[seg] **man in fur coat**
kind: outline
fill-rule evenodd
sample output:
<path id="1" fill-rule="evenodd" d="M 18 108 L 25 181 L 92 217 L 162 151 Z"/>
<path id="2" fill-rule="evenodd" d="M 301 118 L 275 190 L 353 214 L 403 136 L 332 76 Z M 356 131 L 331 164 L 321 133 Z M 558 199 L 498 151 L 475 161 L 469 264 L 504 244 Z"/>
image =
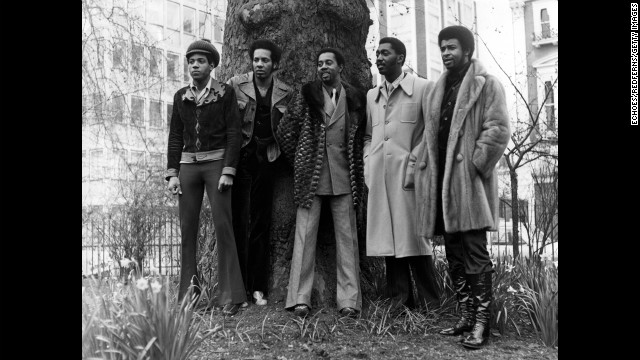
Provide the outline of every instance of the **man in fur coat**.
<path id="1" fill-rule="evenodd" d="M 364 186 L 362 156 L 365 109 L 365 94 L 340 79 L 345 60 L 340 51 L 330 48 L 319 50 L 317 57 L 317 74 L 320 79 L 303 85 L 301 91 L 289 104 L 286 112 L 278 127 L 276 135 L 282 151 L 294 168 L 294 199 L 297 206 L 295 239 L 286 304 L 287 309 L 293 309 L 297 316 L 304 317 L 309 314 L 314 276 L 316 244 L 321 208 L 323 204 L 330 207 L 333 219 L 336 242 L 337 290 L 337 305 L 341 315 L 354 316 L 361 310 L 361 297 L 359 277 L 359 263 L 355 208 L 361 201 Z"/>
<path id="2" fill-rule="evenodd" d="M 443 234 L 450 274 L 456 291 L 461 317 L 453 327 L 440 331 L 444 335 L 460 335 L 467 331 L 472 331 L 470 335 L 462 341 L 467 348 L 479 348 L 484 345 L 489 333 L 493 267 L 487 249 L 486 231 L 496 231 L 498 220 L 498 181 L 495 168 L 507 145 L 510 137 L 510 129 L 503 87 L 495 76 L 489 75 L 479 61 L 471 58 L 474 50 L 474 36 L 467 28 L 460 26 L 449 26 L 440 32 L 438 38 L 443 62 L 447 70 L 437 82 L 434 90 L 428 96 L 427 104 L 429 113 L 425 123 L 422 152 L 418 155 L 415 179 L 419 234 L 428 238 Z"/>

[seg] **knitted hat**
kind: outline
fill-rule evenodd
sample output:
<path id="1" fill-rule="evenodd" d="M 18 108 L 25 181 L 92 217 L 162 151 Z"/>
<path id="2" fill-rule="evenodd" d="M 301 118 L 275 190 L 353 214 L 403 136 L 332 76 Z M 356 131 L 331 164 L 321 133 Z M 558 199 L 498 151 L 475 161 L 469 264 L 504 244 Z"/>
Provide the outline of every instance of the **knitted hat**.
<path id="1" fill-rule="evenodd" d="M 210 62 L 213 62 L 215 68 L 218 66 L 220 60 L 220 56 L 218 52 L 211 42 L 207 39 L 199 39 L 190 44 L 187 50 L 186 55 L 188 60 L 189 56 L 195 53 L 200 53 L 205 55 Z"/>

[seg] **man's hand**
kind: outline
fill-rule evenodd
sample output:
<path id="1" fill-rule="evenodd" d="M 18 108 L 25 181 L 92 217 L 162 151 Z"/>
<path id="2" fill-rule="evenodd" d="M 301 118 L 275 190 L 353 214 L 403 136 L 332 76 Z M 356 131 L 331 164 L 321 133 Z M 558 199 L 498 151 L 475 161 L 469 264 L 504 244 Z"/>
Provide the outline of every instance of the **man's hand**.
<path id="1" fill-rule="evenodd" d="M 233 180 L 234 180 L 233 176 L 227 175 L 221 175 L 218 186 L 218 191 L 223 192 L 230 188 L 233 184 Z"/>
<path id="2" fill-rule="evenodd" d="M 168 183 L 167 188 L 173 195 L 179 194 L 181 195 L 182 193 L 179 178 L 174 176 L 170 178 Z"/>

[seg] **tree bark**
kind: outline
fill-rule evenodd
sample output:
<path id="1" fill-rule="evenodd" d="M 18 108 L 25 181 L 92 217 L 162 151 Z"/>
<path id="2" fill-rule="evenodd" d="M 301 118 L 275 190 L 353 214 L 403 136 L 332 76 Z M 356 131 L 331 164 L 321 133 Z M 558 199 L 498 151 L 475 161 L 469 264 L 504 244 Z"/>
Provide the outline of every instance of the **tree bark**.
<path id="1" fill-rule="evenodd" d="M 518 229 L 519 221 L 519 214 L 518 191 L 518 183 L 517 174 L 515 170 L 510 169 L 511 197 L 512 219 L 513 245 L 513 253 L 514 259 L 519 257 L 519 233 Z"/>
<path id="2" fill-rule="evenodd" d="M 344 80 L 365 91 L 372 87 L 370 66 L 365 47 L 368 30 L 370 23 L 369 10 L 364 0 L 334 0 L 304 1 L 284 0 L 277 1 L 257 0 L 230 0 L 228 4 L 224 37 L 225 46 L 221 56 L 220 66 L 216 69 L 217 78 L 225 81 L 233 76 L 251 71 L 251 63 L 248 51 L 252 41 L 263 38 L 271 40 L 283 49 L 282 58 L 276 76 L 291 86 L 297 93 L 303 84 L 316 79 L 316 52 L 324 47 L 333 47 L 342 51 L 345 57 L 345 64 L 342 76 Z M 296 207 L 293 201 L 293 170 L 287 165 L 283 165 L 277 170 L 274 188 L 273 211 L 270 239 L 271 266 L 270 283 L 270 301 L 285 301 L 294 241 Z M 335 306 L 336 284 L 335 243 L 331 213 L 323 208 L 318 237 L 314 286 L 312 294 L 312 306 Z M 365 204 L 358 209 L 358 233 L 361 273 L 362 294 L 372 296 L 376 276 L 369 268 L 381 269 L 374 263 L 382 259 L 365 257 Z"/>

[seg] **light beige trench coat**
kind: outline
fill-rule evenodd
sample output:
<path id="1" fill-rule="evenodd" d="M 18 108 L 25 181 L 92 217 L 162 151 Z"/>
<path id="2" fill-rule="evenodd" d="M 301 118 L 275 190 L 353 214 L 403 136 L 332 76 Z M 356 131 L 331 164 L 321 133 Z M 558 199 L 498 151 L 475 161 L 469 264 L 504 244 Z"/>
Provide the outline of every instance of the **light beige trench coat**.
<path id="1" fill-rule="evenodd" d="M 416 220 L 416 207 L 413 175 L 419 146 L 423 135 L 425 110 L 422 103 L 426 95 L 434 86 L 435 82 L 407 74 L 387 100 L 381 89 L 384 84 L 367 91 L 367 122 L 364 149 L 364 170 L 365 182 L 369 189 L 367 211 L 366 248 L 366 256 L 389 256 L 402 257 L 433 254 L 430 241 L 417 235 Z"/>
<path id="2" fill-rule="evenodd" d="M 443 73 L 426 103 L 429 113 L 426 121 L 423 141 L 415 174 L 415 183 L 417 202 L 418 234 L 429 239 L 434 235 L 436 212 L 437 196 L 442 196 L 445 231 L 449 233 L 482 229 L 495 231 L 498 221 L 498 180 L 495 167 L 505 150 L 510 138 L 510 124 L 503 87 L 496 77 L 489 75 L 477 59 L 473 60 L 462 81 L 456 100 L 447 147 L 443 189 L 443 194 L 437 194 L 437 178 L 438 150 L 437 143 L 441 104 L 444 94 L 447 72 Z"/>

